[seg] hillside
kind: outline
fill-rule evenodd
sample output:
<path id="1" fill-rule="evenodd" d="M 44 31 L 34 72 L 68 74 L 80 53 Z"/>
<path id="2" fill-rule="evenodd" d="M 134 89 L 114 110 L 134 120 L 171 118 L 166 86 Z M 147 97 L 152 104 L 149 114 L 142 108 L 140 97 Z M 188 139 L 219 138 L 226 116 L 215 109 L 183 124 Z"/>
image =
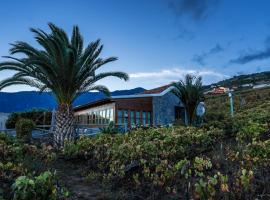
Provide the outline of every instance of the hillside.
<path id="1" fill-rule="evenodd" d="M 34 91 L 25 91 L 21 92 L 9 93 L 4 92 L 0 92 L 0 112 L 8 113 L 13 112 L 23 111 L 35 108 L 52 109 L 56 107 L 56 103 L 51 93 L 49 92 L 41 93 Z M 87 103 L 101 99 L 105 97 L 103 93 L 97 92 L 88 92 L 83 94 L 74 102 L 74 106 L 83 104 Z M 112 96 L 125 95 L 134 94 L 139 93 L 145 90 L 145 89 L 139 87 L 129 90 L 119 90 L 112 92 L 111 93 Z"/>
<path id="2" fill-rule="evenodd" d="M 241 89 L 244 87 L 251 87 L 255 85 L 266 84 L 270 84 L 270 71 L 264 71 L 266 72 L 255 73 L 251 74 L 234 76 L 234 77 L 220 81 L 219 82 L 208 85 L 205 86 L 204 89 L 207 90 L 211 88 L 211 86 L 219 86 L 231 88 Z M 248 86 L 249 85 L 251 86 Z"/>

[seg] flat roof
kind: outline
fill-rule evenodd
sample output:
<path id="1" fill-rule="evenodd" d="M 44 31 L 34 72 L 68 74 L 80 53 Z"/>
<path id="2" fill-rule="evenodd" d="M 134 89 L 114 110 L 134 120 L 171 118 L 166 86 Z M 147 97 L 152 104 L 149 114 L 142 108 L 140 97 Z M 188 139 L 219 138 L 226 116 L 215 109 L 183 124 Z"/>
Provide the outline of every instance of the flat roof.
<path id="1" fill-rule="evenodd" d="M 163 86 L 149 90 L 147 90 L 141 93 L 132 95 L 126 95 L 112 96 L 109 98 L 107 98 L 92 102 L 74 107 L 74 111 L 79 111 L 85 108 L 90 108 L 102 105 L 109 103 L 115 102 L 116 99 L 123 99 L 140 98 L 151 97 L 155 97 L 162 96 L 173 90 L 174 87 L 170 85 L 167 85 Z"/>

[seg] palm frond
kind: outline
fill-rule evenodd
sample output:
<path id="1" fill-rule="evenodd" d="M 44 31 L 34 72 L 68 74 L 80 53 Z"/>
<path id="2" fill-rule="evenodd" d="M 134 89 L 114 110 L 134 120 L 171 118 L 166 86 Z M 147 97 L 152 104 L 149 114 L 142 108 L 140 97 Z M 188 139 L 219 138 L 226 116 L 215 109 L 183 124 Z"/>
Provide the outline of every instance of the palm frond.
<path id="1" fill-rule="evenodd" d="M 117 60 L 117 57 L 111 57 L 104 59 L 100 57 L 103 47 L 100 43 L 99 39 L 90 43 L 84 50 L 83 43 L 83 38 L 77 26 L 74 26 L 70 39 L 65 31 L 52 23 L 49 23 L 50 32 L 46 32 L 40 29 L 34 28 L 30 29 L 41 48 L 39 49 L 32 46 L 28 43 L 20 41 L 11 44 L 10 53 L 13 55 L 20 54 L 20 57 L 10 56 L 4 57 L 8 60 L 0 63 L 0 71 L 7 70 L 12 70 L 17 72 L 14 76 L 3 80 L 0 84 L 0 90 L 11 85 L 22 84 L 37 88 L 42 92 L 43 91 L 51 90 L 59 104 L 66 104 L 71 105 L 74 100 L 83 92 L 94 90 L 98 90 L 108 94 L 108 89 L 104 86 L 94 84 L 100 80 L 107 77 L 116 77 L 124 80 L 128 80 L 128 74 L 121 72 L 106 72 L 96 73 L 106 64 Z"/>

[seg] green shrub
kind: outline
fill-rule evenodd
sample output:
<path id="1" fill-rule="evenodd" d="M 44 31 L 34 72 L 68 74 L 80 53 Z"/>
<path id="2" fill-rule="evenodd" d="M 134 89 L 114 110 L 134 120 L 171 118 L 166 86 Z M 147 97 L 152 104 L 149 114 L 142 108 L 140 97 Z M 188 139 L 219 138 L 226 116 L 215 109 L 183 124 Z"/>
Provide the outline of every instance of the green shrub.
<path id="1" fill-rule="evenodd" d="M 110 180 L 114 182 L 114 178 L 131 180 L 131 185 L 137 187 L 148 183 L 153 185 L 153 187 L 165 188 L 170 186 L 173 182 L 177 181 L 176 175 L 178 172 L 173 168 L 180 160 L 191 157 L 195 154 L 198 154 L 207 150 L 211 149 L 215 141 L 222 135 L 222 131 L 215 129 L 205 130 L 207 129 L 199 129 L 192 127 L 173 127 L 169 128 L 158 128 L 140 129 L 132 131 L 128 134 L 118 134 L 112 135 L 106 134 L 102 134 L 95 137 L 82 137 L 75 143 L 67 144 L 65 147 L 63 152 L 66 158 L 73 159 L 82 159 L 88 162 L 92 169 L 97 169 L 99 173 L 104 173 L 105 180 Z M 140 171 L 136 171 L 139 167 Z"/>
<path id="2" fill-rule="evenodd" d="M 269 139 L 265 141 L 254 141 L 251 143 L 247 145 L 245 154 L 253 158 L 265 159 L 269 159 L 270 157 L 270 139 Z"/>
<path id="3" fill-rule="evenodd" d="M 13 199 L 16 200 L 33 200 L 31 199 L 40 200 L 46 200 L 48 199 L 53 200 L 58 199 L 61 194 L 65 197 L 69 196 L 68 195 L 68 193 L 64 188 L 60 191 L 58 190 L 57 185 L 55 174 L 50 172 L 51 171 L 47 171 L 34 178 L 30 178 L 26 176 L 21 176 L 16 179 L 14 184 L 12 186 L 12 190 L 13 188 L 14 195 Z"/>
<path id="4" fill-rule="evenodd" d="M 106 134 L 117 134 L 118 133 L 118 129 L 116 128 L 115 127 L 114 123 L 112 122 L 111 121 L 107 127 L 100 128 L 101 133 Z"/>
<path id="5" fill-rule="evenodd" d="M 32 135 L 32 130 L 34 129 L 35 125 L 33 121 L 29 119 L 20 119 L 16 124 L 16 134 L 17 138 L 21 139 L 25 141 L 29 141 L 31 139 Z"/>
<path id="6" fill-rule="evenodd" d="M 35 109 L 31 110 L 23 112 L 15 112 L 10 114 L 6 122 L 6 127 L 10 129 L 14 129 L 16 124 L 18 120 L 22 118 L 26 119 L 30 119 L 34 121 L 36 125 L 49 125 L 51 122 L 51 112 L 41 109 Z"/>
<path id="7" fill-rule="evenodd" d="M 238 125 L 238 131 L 236 136 L 237 138 L 237 140 L 248 141 L 252 141 L 253 139 L 257 139 L 259 138 L 261 134 L 265 133 L 267 129 L 266 128 L 264 125 L 256 122 L 249 121 L 243 125 Z"/>

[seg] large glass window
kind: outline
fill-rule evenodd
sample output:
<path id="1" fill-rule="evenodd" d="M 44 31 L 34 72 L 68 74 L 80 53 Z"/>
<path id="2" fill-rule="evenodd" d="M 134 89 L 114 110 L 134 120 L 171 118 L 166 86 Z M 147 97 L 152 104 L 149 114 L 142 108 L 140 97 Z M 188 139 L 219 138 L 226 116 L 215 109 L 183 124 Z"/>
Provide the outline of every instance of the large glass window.
<path id="1" fill-rule="evenodd" d="M 140 117 L 140 112 L 138 111 L 136 111 L 136 125 L 140 125 L 141 115 Z"/>
<path id="2" fill-rule="evenodd" d="M 142 112 L 142 120 L 144 127 L 146 124 L 146 112 Z"/>
<path id="3" fill-rule="evenodd" d="M 110 109 L 110 119 L 109 117 L 110 121 L 114 121 L 114 110 L 112 109 Z"/>
<path id="4" fill-rule="evenodd" d="M 123 111 L 123 115 L 124 121 L 123 119 L 125 125 L 126 124 L 128 123 L 128 111 L 126 110 Z"/>
<path id="5" fill-rule="evenodd" d="M 148 114 L 147 119 L 147 124 L 151 125 L 151 112 L 147 112 L 147 116 Z"/>
<path id="6" fill-rule="evenodd" d="M 74 116 L 76 117 L 75 119 L 77 124 L 86 125 L 104 125 L 109 124 L 110 121 L 114 121 L 114 109 L 111 107 L 103 106 L 105 107 L 100 107 L 92 109 L 82 114 Z M 119 122 L 122 123 L 120 124 L 124 123 L 124 114 L 120 115 L 121 118 Z M 122 110 L 121 112 L 123 112 Z"/>
<path id="7" fill-rule="evenodd" d="M 131 126 L 135 125 L 135 117 L 134 119 L 135 115 L 134 117 L 134 111 L 130 111 L 130 124 Z"/>
<path id="8" fill-rule="evenodd" d="M 120 126 L 123 122 L 123 111 L 122 110 L 118 110 L 117 113 L 117 122 Z"/>

